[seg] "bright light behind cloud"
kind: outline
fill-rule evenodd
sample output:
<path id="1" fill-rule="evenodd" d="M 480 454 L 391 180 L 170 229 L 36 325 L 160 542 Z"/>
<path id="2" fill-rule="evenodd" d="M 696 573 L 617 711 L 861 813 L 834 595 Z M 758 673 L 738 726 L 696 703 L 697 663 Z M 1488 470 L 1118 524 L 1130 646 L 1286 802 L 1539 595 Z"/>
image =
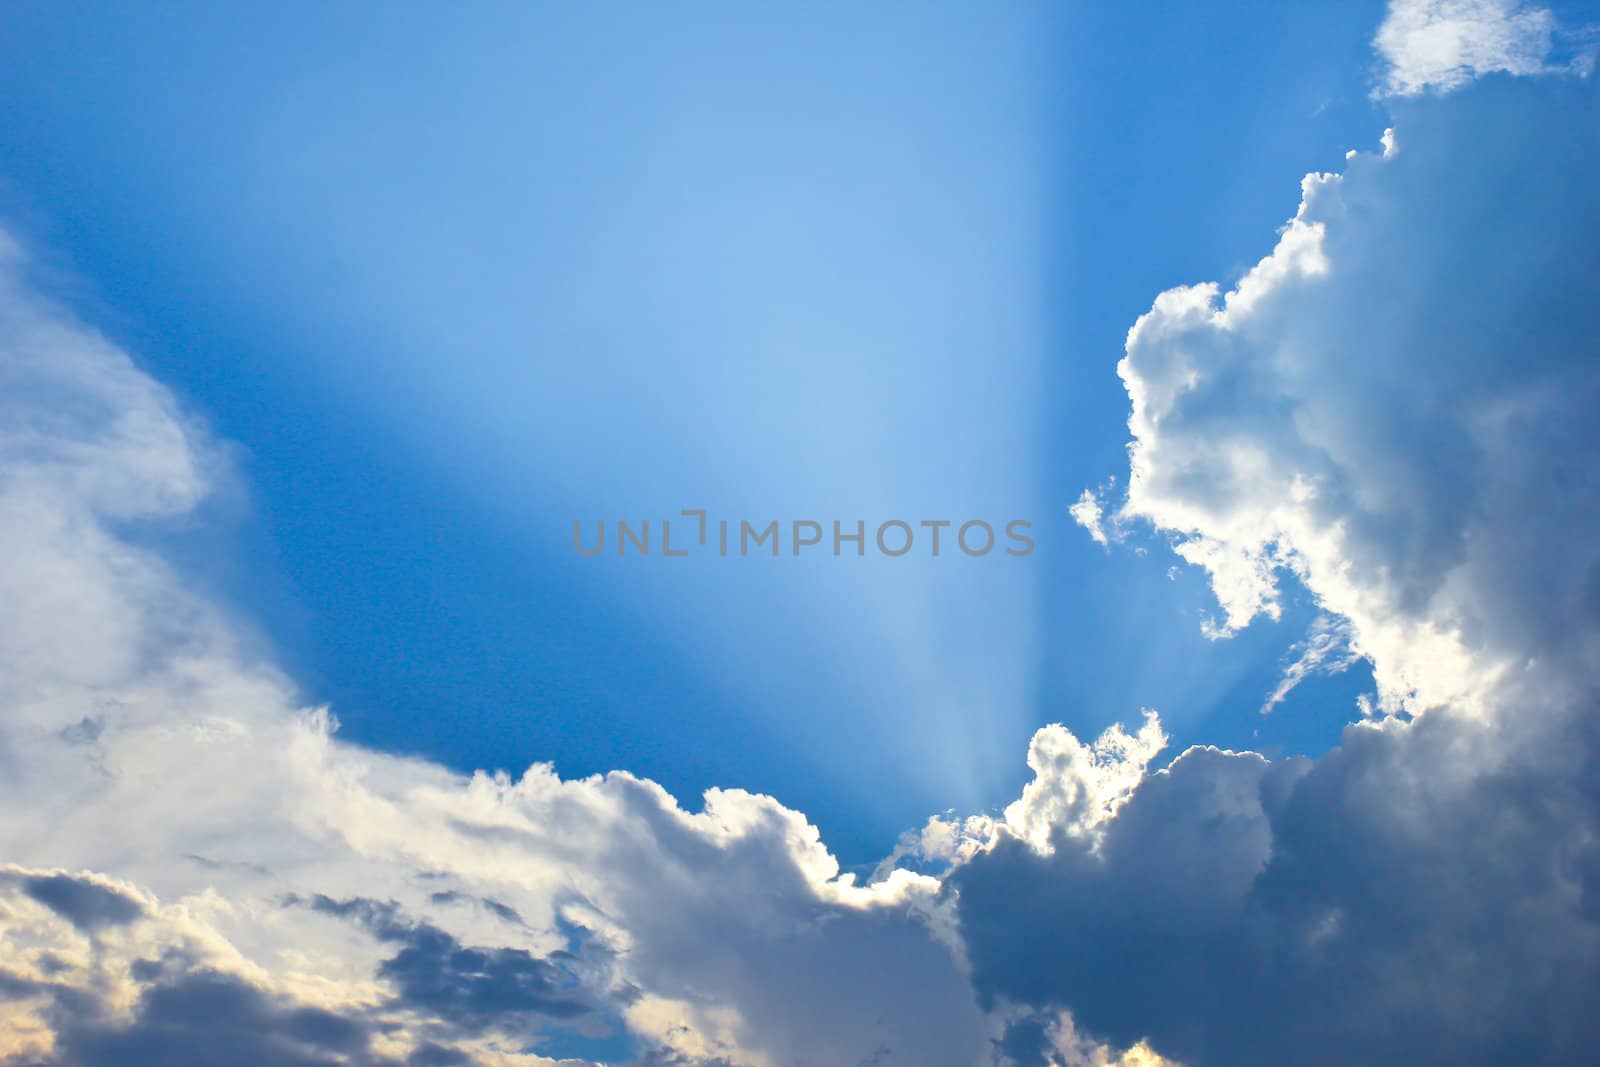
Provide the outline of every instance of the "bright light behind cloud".
<path id="1" fill-rule="evenodd" d="M 374 160 L 365 137 L 411 143 L 417 113 L 441 106 L 374 55 L 371 74 L 399 81 L 399 100 L 343 94 L 344 70 L 310 66 L 256 123 L 263 167 L 246 180 L 266 203 L 320 204 L 329 174 L 355 189 L 348 210 L 304 241 L 328 260 L 369 265 L 337 290 L 340 309 L 307 293 L 310 314 L 336 321 L 356 313 L 371 327 L 302 372 L 332 388 L 420 468 L 437 471 L 497 539 L 572 574 L 595 611 L 617 615 L 645 639 L 678 646 L 741 719 L 772 719 L 786 746 L 830 775 L 840 731 L 866 736 L 872 752 L 911 745 L 915 757 L 850 779 L 885 773 L 945 803 L 979 803 L 1009 761 L 972 735 L 971 721 L 1026 716 L 1032 693 L 1039 568 L 906 559 L 855 565 L 691 560 L 632 568 L 604 558 L 580 567 L 569 545 L 571 521 L 660 521 L 688 507 L 751 522 L 925 520 L 1043 521 L 1053 499 L 1037 477 L 1042 435 L 1030 399 L 1042 387 L 1050 304 L 1034 283 L 1049 221 L 1045 166 L 1047 35 L 1033 20 L 938 9 L 919 22 L 918 47 L 902 48 L 903 21 L 862 7 L 780 17 L 725 13 L 710 41 L 674 14 L 641 13 L 626 22 L 575 20 L 553 39 L 526 15 L 472 52 L 471 68 L 437 80 L 460 124 L 398 175 Z M 485 178 L 517 187 L 495 212 L 418 213 Z M 766 654 L 775 641 L 794 647 L 793 662 Z M 829 76 L 817 78 L 816 54 L 829 55 Z M 316 170 L 284 165 L 310 153 Z"/>
<path id="2" fill-rule="evenodd" d="M 1233 1067 L 1586 1063 L 1600 1037 L 1600 789 L 1594 696 L 1600 675 L 1600 443 L 1597 439 L 1600 105 L 1593 82 L 1567 75 L 1492 79 L 1393 103 L 1396 133 L 1334 174 L 1311 175 L 1276 247 L 1231 289 L 1208 283 L 1163 292 L 1130 331 L 1120 372 L 1132 402 L 1130 476 L 1110 524 L 1152 526 L 1211 578 L 1227 633 L 1277 610 L 1286 574 L 1328 613 L 1283 683 L 1355 653 L 1370 658 L 1379 689 L 1372 714 L 1318 761 L 1194 747 L 1159 765 L 1167 737 L 1155 715 L 1086 744 L 1058 724 L 1039 729 L 1025 757 L 1033 778 L 1004 812 L 934 816 L 866 881 L 844 873 L 806 816 L 752 791 L 712 788 L 695 809 L 626 770 L 574 781 L 538 764 L 519 776 L 455 771 L 341 741 L 329 710 L 304 707 L 285 675 L 161 548 L 154 531 L 187 523 L 231 476 L 224 449 L 148 373 L 34 284 L 25 251 L 0 240 L 0 769 L 0 1058 L 19 1067 L 179 1063 L 697 1067 L 900 1064 L 922 1067 Z M 1073 514 L 1094 534 L 1110 501 L 1089 493 Z"/>

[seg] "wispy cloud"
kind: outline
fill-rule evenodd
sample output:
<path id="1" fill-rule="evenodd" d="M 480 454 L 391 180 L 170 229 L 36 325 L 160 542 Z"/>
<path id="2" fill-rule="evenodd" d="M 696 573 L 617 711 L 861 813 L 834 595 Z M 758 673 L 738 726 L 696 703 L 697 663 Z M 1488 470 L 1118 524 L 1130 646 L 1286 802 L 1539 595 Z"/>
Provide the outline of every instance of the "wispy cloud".
<path id="1" fill-rule="evenodd" d="M 1320 614 L 1312 622 L 1305 638 L 1290 649 L 1289 654 L 1293 658 L 1285 668 L 1281 678 L 1260 709 L 1260 714 L 1267 714 L 1283 702 L 1294 689 L 1307 678 L 1319 674 L 1329 675 L 1341 673 L 1360 661 L 1361 657 L 1352 647 L 1350 625 L 1344 620 Z"/>
<path id="2" fill-rule="evenodd" d="M 1104 510 L 1097 496 L 1091 490 L 1085 489 L 1076 502 L 1069 506 L 1068 511 L 1072 518 L 1089 533 L 1090 537 L 1097 543 L 1103 546 L 1109 545 L 1109 541 L 1103 524 Z"/>

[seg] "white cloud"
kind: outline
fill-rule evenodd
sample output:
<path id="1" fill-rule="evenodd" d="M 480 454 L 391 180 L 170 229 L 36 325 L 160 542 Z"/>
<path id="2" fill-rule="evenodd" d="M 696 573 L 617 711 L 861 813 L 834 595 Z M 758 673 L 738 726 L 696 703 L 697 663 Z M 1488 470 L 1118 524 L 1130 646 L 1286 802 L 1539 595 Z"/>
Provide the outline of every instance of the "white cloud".
<path id="1" fill-rule="evenodd" d="M 1282 703 L 1295 688 L 1307 678 L 1319 674 L 1338 674 L 1359 662 L 1360 656 L 1351 648 L 1351 631 L 1346 621 L 1320 614 L 1310 625 L 1306 638 L 1291 648 L 1290 653 L 1294 658 L 1286 667 L 1282 677 L 1261 707 L 1260 712 L 1265 715 Z"/>
<path id="2" fill-rule="evenodd" d="M 1110 544 L 1103 526 L 1103 508 L 1093 491 L 1085 489 L 1076 502 L 1069 506 L 1068 511 L 1072 518 L 1087 531 L 1094 541 L 1102 546 Z"/>
<path id="3" fill-rule="evenodd" d="M 1394 0 L 1374 42 L 1386 65 L 1384 88 L 1387 93 L 1403 96 L 1417 94 L 1429 88 L 1452 91 L 1485 74 L 1499 72 L 1526 75 L 1546 72 L 1557 19 L 1548 9 L 1518 0 Z"/>
<path id="4" fill-rule="evenodd" d="M 1082 1034 L 1068 1012 L 1031 1013 L 1012 1009 L 1008 1014 L 1004 1035 L 999 1041 L 994 1067 L 1178 1067 L 1172 1061 L 1162 1057 L 1143 1042 L 1119 1051 Z"/>
<path id="5" fill-rule="evenodd" d="M 1168 743 L 1155 712 L 1146 712 L 1145 724 L 1132 736 L 1119 725 L 1110 726 L 1092 745 L 1086 746 L 1060 724 L 1041 728 L 1031 740 L 1027 762 L 1035 777 L 1005 812 L 1004 827 L 1042 853 L 1052 852 L 1059 837 L 1088 838 L 1112 818 L 1143 778 L 1149 763 Z"/>
<path id="6" fill-rule="evenodd" d="M 1586 347 L 1596 316 L 1584 289 L 1593 203 L 1577 176 L 1593 154 L 1593 144 L 1570 135 L 1584 124 L 1593 94 L 1584 82 L 1554 81 L 1482 85 L 1465 96 L 1408 105 L 1404 153 L 1358 154 L 1344 173 L 1308 176 L 1300 208 L 1273 252 L 1226 294 L 1209 283 L 1165 292 L 1131 330 L 1120 371 L 1132 399 L 1132 470 L 1121 518 L 1148 521 L 1181 537 L 1179 554 L 1209 571 L 1230 632 L 1277 610 L 1280 574 L 1306 584 L 1330 614 L 1350 621 L 1355 649 L 1374 661 L 1382 704 L 1388 711 L 1479 705 L 1498 679 L 1548 650 L 1552 590 L 1589 563 L 1586 544 L 1549 544 L 1545 519 L 1591 506 L 1587 498 L 1531 477 L 1558 438 L 1581 444 L 1585 405 L 1595 382 Z M 1577 452 L 1552 451 L 1562 469 L 1575 472 L 1586 459 Z"/>

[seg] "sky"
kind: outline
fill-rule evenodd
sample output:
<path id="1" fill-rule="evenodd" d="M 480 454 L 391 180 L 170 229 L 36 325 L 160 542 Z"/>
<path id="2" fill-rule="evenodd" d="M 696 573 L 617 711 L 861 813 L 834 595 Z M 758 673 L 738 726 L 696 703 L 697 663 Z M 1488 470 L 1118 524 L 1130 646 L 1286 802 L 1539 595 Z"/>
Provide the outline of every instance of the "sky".
<path id="1" fill-rule="evenodd" d="M 685 796 L 725 783 L 766 790 L 816 816 L 857 862 L 874 859 L 927 810 L 997 807 L 1025 780 L 1017 752 L 1044 721 L 1095 731 L 1141 706 L 1159 707 L 1188 737 L 1320 752 L 1341 724 L 1252 715 L 1311 613 L 1222 649 L 1198 636 L 1206 590 L 1086 544 L 1065 508 L 1117 470 L 1125 400 L 1111 369 L 1148 294 L 1191 277 L 1241 272 L 1294 205 L 1292 180 L 1371 143 L 1382 118 L 1369 96 L 1371 5 L 1327 12 L 1175 7 L 1168 18 L 1044 4 L 994 14 L 945 5 L 914 21 L 888 7 L 694 20 L 483 5 L 466 15 L 418 5 L 377 19 L 355 6 L 255 18 L 212 5 L 23 10 L 8 14 L 1 133 L 8 218 L 71 279 L 74 302 L 239 451 L 237 509 L 180 553 L 259 630 L 313 703 L 332 702 L 349 737 L 468 769 L 553 760 L 565 774 L 632 767 Z M 1041 536 L 1035 558 L 951 567 L 878 559 L 853 567 L 582 565 L 570 548 L 570 522 L 660 517 L 697 506 L 738 518 L 1030 520 Z M 1194 173 L 1199 202 L 1166 195 L 1174 167 Z"/>
<path id="2" fill-rule="evenodd" d="M 1600 567 L 1593 544 L 1600 132 L 1593 68 L 1600 9 L 1496 0 L 1395 0 L 1390 4 L 954 5 L 627 11 L 533 5 L 17 7 L 0 14 L 0 667 L 0 943 L 0 1063 L 1032 1066 L 1585 1063 L 1600 975 L 1600 791 L 1594 765 Z M 778 556 L 617 554 L 618 520 L 693 541 L 687 509 L 781 529 Z M 969 519 L 1001 530 L 1000 547 L 975 559 L 952 541 Z M 832 522 L 865 523 L 863 555 L 829 550 Z M 871 543 L 886 520 L 917 533 L 900 558 Z M 792 552 L 793 521 L 819 522 L 823 545 Z M 604 521 L 613 540 L 592 559 L 574 548 Z M 1005 553 L 1008 522 L 1027 522 L 1031 551 Z M 950 521 L 934 557 L 923 522 Z"/>

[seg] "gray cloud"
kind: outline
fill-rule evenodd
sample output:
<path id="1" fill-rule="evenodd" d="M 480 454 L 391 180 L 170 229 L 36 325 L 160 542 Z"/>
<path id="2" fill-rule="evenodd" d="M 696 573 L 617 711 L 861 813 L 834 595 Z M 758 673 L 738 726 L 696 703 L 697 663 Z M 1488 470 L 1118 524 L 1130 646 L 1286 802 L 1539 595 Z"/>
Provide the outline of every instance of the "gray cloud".
<path id="1" fill-rule="evenodd" d="M 357 1060 L 376 1062 L 369 1054 L 370 1033 L 361 1024 L 327 1011 L 278 1002 L 234 976 L 202 971 L 145 989 L 130 1022 L 117 1024 L 71 1016 L 59 1029 L 56 1062 L 91 1067 L 151 1067 L 183 1064 L 247 1067 L 322 1067 Z"/>
<path id="2" fill-rule="evenodd" d="M 358 898 L 338 901 L 319 895 L 303 905 L 322 913 L 358 922 L 382 942 L 400 946 L 396 954 L 382 962 L 376 974 L 392 983 L 401 1004 L 443 1023 L 473 1032 L 489 1026 L 515 1024 L 520 1016 L 541 1017 L 567 1022 L 605 1010 L 592 991 L 584 988 L 582 978 L 570 965 L 579 961 L 571 952 L 558 951 L 542 959 L 522 949 L 468 947 L 437 927 L 424 922 L 408 922 L 395 904 Z"/>
<path id="3" fill-rule="evenodd" d="M 74 876 L 63 873 L 29 874 L 0 871 L 0 881 L 17 884 L 24 894 L 67 919 L 80 930 L 91 931 L 104 927 L 129 923 L 144 915 L 144 905 L 122 889 L 89 874 Z"/>

